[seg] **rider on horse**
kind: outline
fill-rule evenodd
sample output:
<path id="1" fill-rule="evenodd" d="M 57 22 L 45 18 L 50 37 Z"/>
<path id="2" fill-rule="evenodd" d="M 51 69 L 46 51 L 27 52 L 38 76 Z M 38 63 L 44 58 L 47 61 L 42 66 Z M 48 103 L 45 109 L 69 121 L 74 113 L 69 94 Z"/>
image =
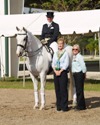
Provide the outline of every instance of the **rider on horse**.
<path id="1" fill-rule="evenodd" d="M 43 25 L 41 37 L 41 43 L 42 41 L 43 45 L 47 45 L 47 47 L 51 47 L 52 48 L 54 52 L 58 50 L 58 48 L 57 43 L 56 43 L 60 32 L 59 31 L 59 25 L 53 21 L 54 16 L 54 12 L 47 12 L 47 16 L 46 14 L 47 20 L 48 22 L 47 23 Z"/>

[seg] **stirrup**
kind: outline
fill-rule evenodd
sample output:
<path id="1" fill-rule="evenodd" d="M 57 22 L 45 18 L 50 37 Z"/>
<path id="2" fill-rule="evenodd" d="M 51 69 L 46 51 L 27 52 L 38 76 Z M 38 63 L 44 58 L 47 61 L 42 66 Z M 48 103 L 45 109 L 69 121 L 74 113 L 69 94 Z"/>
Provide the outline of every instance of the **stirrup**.
<path id="1" fill-rule="evenodd" d="M 49 51 L 49 52 L 52 56 L 53 58 L 54 53 L 53 49 L 50 47 L 48 47 Z"/>

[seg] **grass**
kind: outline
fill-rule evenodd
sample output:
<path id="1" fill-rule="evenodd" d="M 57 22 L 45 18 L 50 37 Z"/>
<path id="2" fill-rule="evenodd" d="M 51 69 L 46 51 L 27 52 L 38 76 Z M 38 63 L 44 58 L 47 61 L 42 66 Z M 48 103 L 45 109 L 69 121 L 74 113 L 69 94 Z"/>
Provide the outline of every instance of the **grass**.
<path id="1" fill-rule="evenodd" d="M 0 82 L 0 88 L 10 88 L 23 89 L 33 89 L 33 84 L 31 79 L 26 79 L 25 82 L 25 87 L 23 87 L 23 79 L 21 78 L 17 79 L 13 78 L 7 78 L 5 79 L 1 79 Z M 46 85 L 46 89 L 49 90 L 54 89 L 54 87 L 53 80 L 47 80 Z M 40 85 L 39 83 L 39 87 L 40 89 Z"/>
<path id="2" fill-rule="evenodd" d="M 86 83 L 84 87 L 85 91 L 99 91 L 100 93 L 100 84 L 94 84 L 88 83 L 87 85 Z"/>
<path id="3" fill-rule="evenodd" d="M 25 87 L 23 87 L 23 79 L 19 78 L 21 79 L 10 78 L 6 78 L 8 79 L 1 79 L 0 82 L 0 88 L 6 88 L 21 89 L 33 89 L 33 84 L 31 79 L 26 79 L 25 83 Z M 86 83 L 85 84 L 84 87 L 85 91 L 100 91 L 100 81 L 98 80 L 88 80 L 84 82 Z M 54 88 L 54 86 L 53 79 L 49 79 L 48 81 L 47 79 L 46 86 L 46 90 L 53 90 Z M 40 83 L 39 86 L 40 88 Z"/>
<path id="4" fill-rule="evenodd" d="M 93 80 L 89 79 L 85 81 L 85 83 L 84 87 L 85 91 L 100 91 L 100 80 Z"/>

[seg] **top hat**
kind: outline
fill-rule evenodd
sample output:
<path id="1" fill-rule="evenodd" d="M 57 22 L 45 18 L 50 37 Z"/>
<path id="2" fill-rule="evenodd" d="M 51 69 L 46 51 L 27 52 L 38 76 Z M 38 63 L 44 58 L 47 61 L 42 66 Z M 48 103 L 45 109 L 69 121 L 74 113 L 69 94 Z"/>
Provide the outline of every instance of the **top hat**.
<path id="1" fill-rule="evenodd" d="M 54 12 L 47 12 L 47 16 L 46 14 L 47 18 L 53 18 L 54 16 Z"/>

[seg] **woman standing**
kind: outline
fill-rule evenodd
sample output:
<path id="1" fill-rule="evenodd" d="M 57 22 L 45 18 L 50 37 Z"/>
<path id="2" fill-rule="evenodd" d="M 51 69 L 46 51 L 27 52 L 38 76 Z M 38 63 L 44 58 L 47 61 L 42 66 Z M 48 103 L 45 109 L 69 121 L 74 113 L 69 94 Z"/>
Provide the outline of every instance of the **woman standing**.
<path id="1" fill-rule="evenodd" d="M 58 42 L 58 51 L 55 53 L 54 54 L 53 58 L 52 65 L 54 72 L 54 81 L 55 89 L 56 97 L 56 101 L 57 111 L 62 111 L 60 110 L 64 111 L 68 111 L 68 92 L 67 88 L 68 82 L 67 69 L 69 66 L 69 58 L 67 53 L 65 49 L 64 48 L 64 40 L 63 38 L 59 38 L 57 42 Z"/>
<path id="2" fill-rule="evenodd" d="M 82 56 L 80 53 L 80 48 L 78 44 L 75 44 L 72 49 L 73 54 L 72 67 L 73 78 L 74 78 L 76 88 L 77 100 L 77 105 L 76 110 L 85 110 L 86 108 L 85 100 L 84 95 L 84 82 L 86 75 L 86 66 Z"/>

